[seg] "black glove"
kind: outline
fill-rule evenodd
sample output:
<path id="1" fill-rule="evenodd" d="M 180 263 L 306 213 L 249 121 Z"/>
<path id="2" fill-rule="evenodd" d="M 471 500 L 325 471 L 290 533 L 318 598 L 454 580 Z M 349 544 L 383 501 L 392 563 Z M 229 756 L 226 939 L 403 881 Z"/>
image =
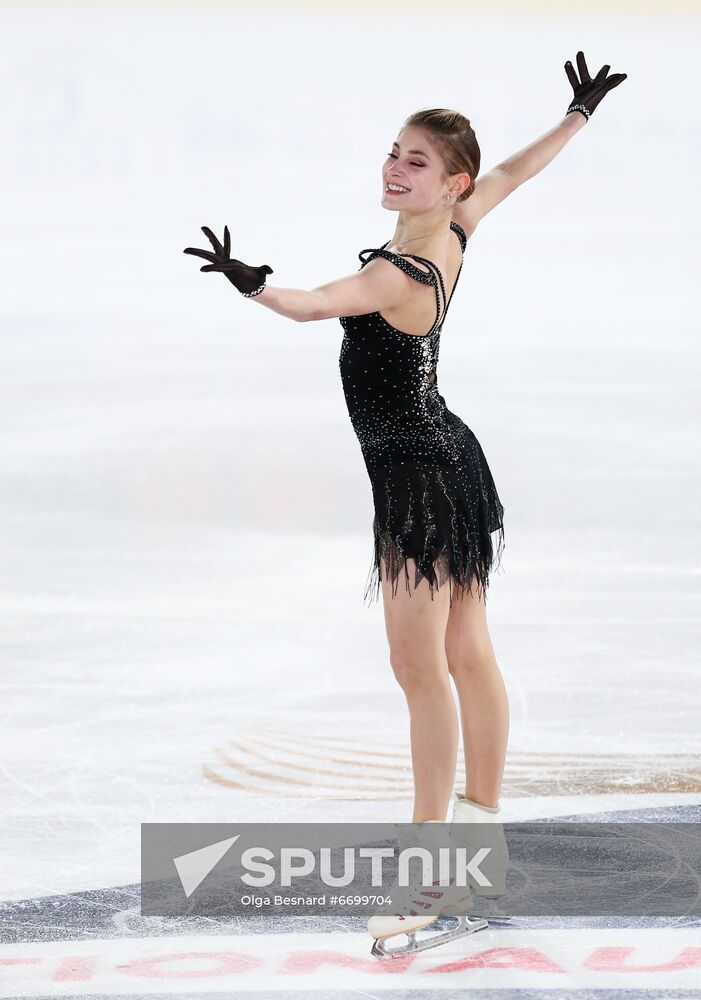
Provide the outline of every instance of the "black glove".
<path id="1" fill-rule="evenodd" d="M 202 226 L 202 230 L 209 240 L 214 248 L 214 252 L 187 247 L 183 253 L 197 256 L 212 262 L 200 268 L 201 272 L 218 271 L 223 272 L 231 283 L 243 294 L 248 297 L 258 293 L 265 285 L 266 275 L 274 272 L 267 264 L 257 267 L 248 266 L 238 260 L 230 258 L 230 235 L 227 225 L 224 229 L 224 242 L 223 247 L 208 227 Z"/>
<path id="2" fill-rule="evenodd" d="M 591 79 L 586 64 L 583 52 L 579 51 L 576 57 L 581 83 L 570 61 L 566 62 L 564 67 L 574 92 L 574 97 L 568 108 L 566 114 L 579 109 L 588 119 L 607 92 L 617 86 L 628 76 L 624 73 L 614 74 L 608 77 L 609 64 L 602 66 L 595 78 Z"/>

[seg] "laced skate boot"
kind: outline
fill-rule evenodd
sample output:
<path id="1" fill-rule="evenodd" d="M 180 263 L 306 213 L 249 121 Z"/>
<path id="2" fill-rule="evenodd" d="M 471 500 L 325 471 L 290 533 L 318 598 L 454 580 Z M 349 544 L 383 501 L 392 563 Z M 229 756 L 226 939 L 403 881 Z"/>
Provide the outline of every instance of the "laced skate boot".
<path id="1" fill-rule="evenodd" d="M 424 885 L 421 878 L 421 865 L 416 861 L 409 869 L 410 878 L 408 886 L 399 886 L 397 880 L 388 890 L 393 912 L 386 915 L 375 915 L 368 921 L 368 930 L 374 939 L 371 954 L 378 957 L 389 958 L 422 951 L 488 927 L 486 919 L 468 917 L 473 901 L 470 886 L 456 886 L 454 875 L 444 879 L 434 879 L 431 885 Z M 427 826 L 435 821 L 428 821 L 408 829 L 396 828 L 400 851 L 412 846 L 428 848 L 434 863 L 433 874 L 438 873 L 438 855 L 435 836 L 429 843 Z M 457 917 L 457 925 L 446 932 L 435 932 L 417 941 L 416 933 L 433 925 L 442 915 Z M 399 935 L 406 935 L 408 940 L 406 945 L 388 949 L 385 942 Z"/>

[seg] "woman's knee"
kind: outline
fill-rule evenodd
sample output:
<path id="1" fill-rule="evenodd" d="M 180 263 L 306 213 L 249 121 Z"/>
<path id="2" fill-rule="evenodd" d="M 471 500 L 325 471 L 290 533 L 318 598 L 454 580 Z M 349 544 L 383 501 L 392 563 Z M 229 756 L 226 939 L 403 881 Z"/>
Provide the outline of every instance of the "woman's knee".
<path id="1" fill-rule="evenodd" d="M 474 675 L 487 669 L 492 669 L 495 663 L 494 650 L 488 633 L 478 633 L 467 638 L 463 636 L 458 642 L 446 637 L 445 650 L 449 673 L 453 678 Z"/>
<path id="2" fill-rule="evenodd" d="M 435 687 L 448 679 L 448 664 L 444 655 L 440 656 L 440 651 L 432 653 L 424 649 L 416 649 L 404 644 L 390 649 L 390 663 L 395 677 L 401 688 L 407 693 L 419 691 L 428 687 Z"/>

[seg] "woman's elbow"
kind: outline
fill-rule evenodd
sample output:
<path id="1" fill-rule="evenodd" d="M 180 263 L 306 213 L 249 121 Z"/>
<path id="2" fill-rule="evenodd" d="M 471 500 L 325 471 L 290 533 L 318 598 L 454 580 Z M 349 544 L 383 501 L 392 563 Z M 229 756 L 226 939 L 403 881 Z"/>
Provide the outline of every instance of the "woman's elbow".
<path id="1" fill-rule="evenodd" d="M 320 316 L 318 309 L 313 309 L 310 307 L 295 317 L 295 320 L 300 323 L 308 323 L 317 321 L 324 318 L 321 314 Z"/>
<path id="2" fill-rule="evenodd" d="M 298 322 L 313 322 L 329 318 L 328 309 L 322 295 L 314 291 L 310 291 L 305 301 L 304 307 L 296 318 Z"/>

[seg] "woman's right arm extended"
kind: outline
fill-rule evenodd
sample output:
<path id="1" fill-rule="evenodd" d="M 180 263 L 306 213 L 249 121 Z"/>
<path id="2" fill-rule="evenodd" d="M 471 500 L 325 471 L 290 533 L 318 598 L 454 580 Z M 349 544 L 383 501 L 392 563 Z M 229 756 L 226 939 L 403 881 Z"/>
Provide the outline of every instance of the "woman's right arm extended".
<path id="1" fill-rule="evenodd" d="M 263 290 L 251 299 L 296 322 L 308 322 L 350 315 L 360 315 L 394 308 L 404 300 L 411 278 L 402 270 L 383 258 L 373 258 L 360 271 L 310 290 L 274 287 L 267 284 Z"/>

